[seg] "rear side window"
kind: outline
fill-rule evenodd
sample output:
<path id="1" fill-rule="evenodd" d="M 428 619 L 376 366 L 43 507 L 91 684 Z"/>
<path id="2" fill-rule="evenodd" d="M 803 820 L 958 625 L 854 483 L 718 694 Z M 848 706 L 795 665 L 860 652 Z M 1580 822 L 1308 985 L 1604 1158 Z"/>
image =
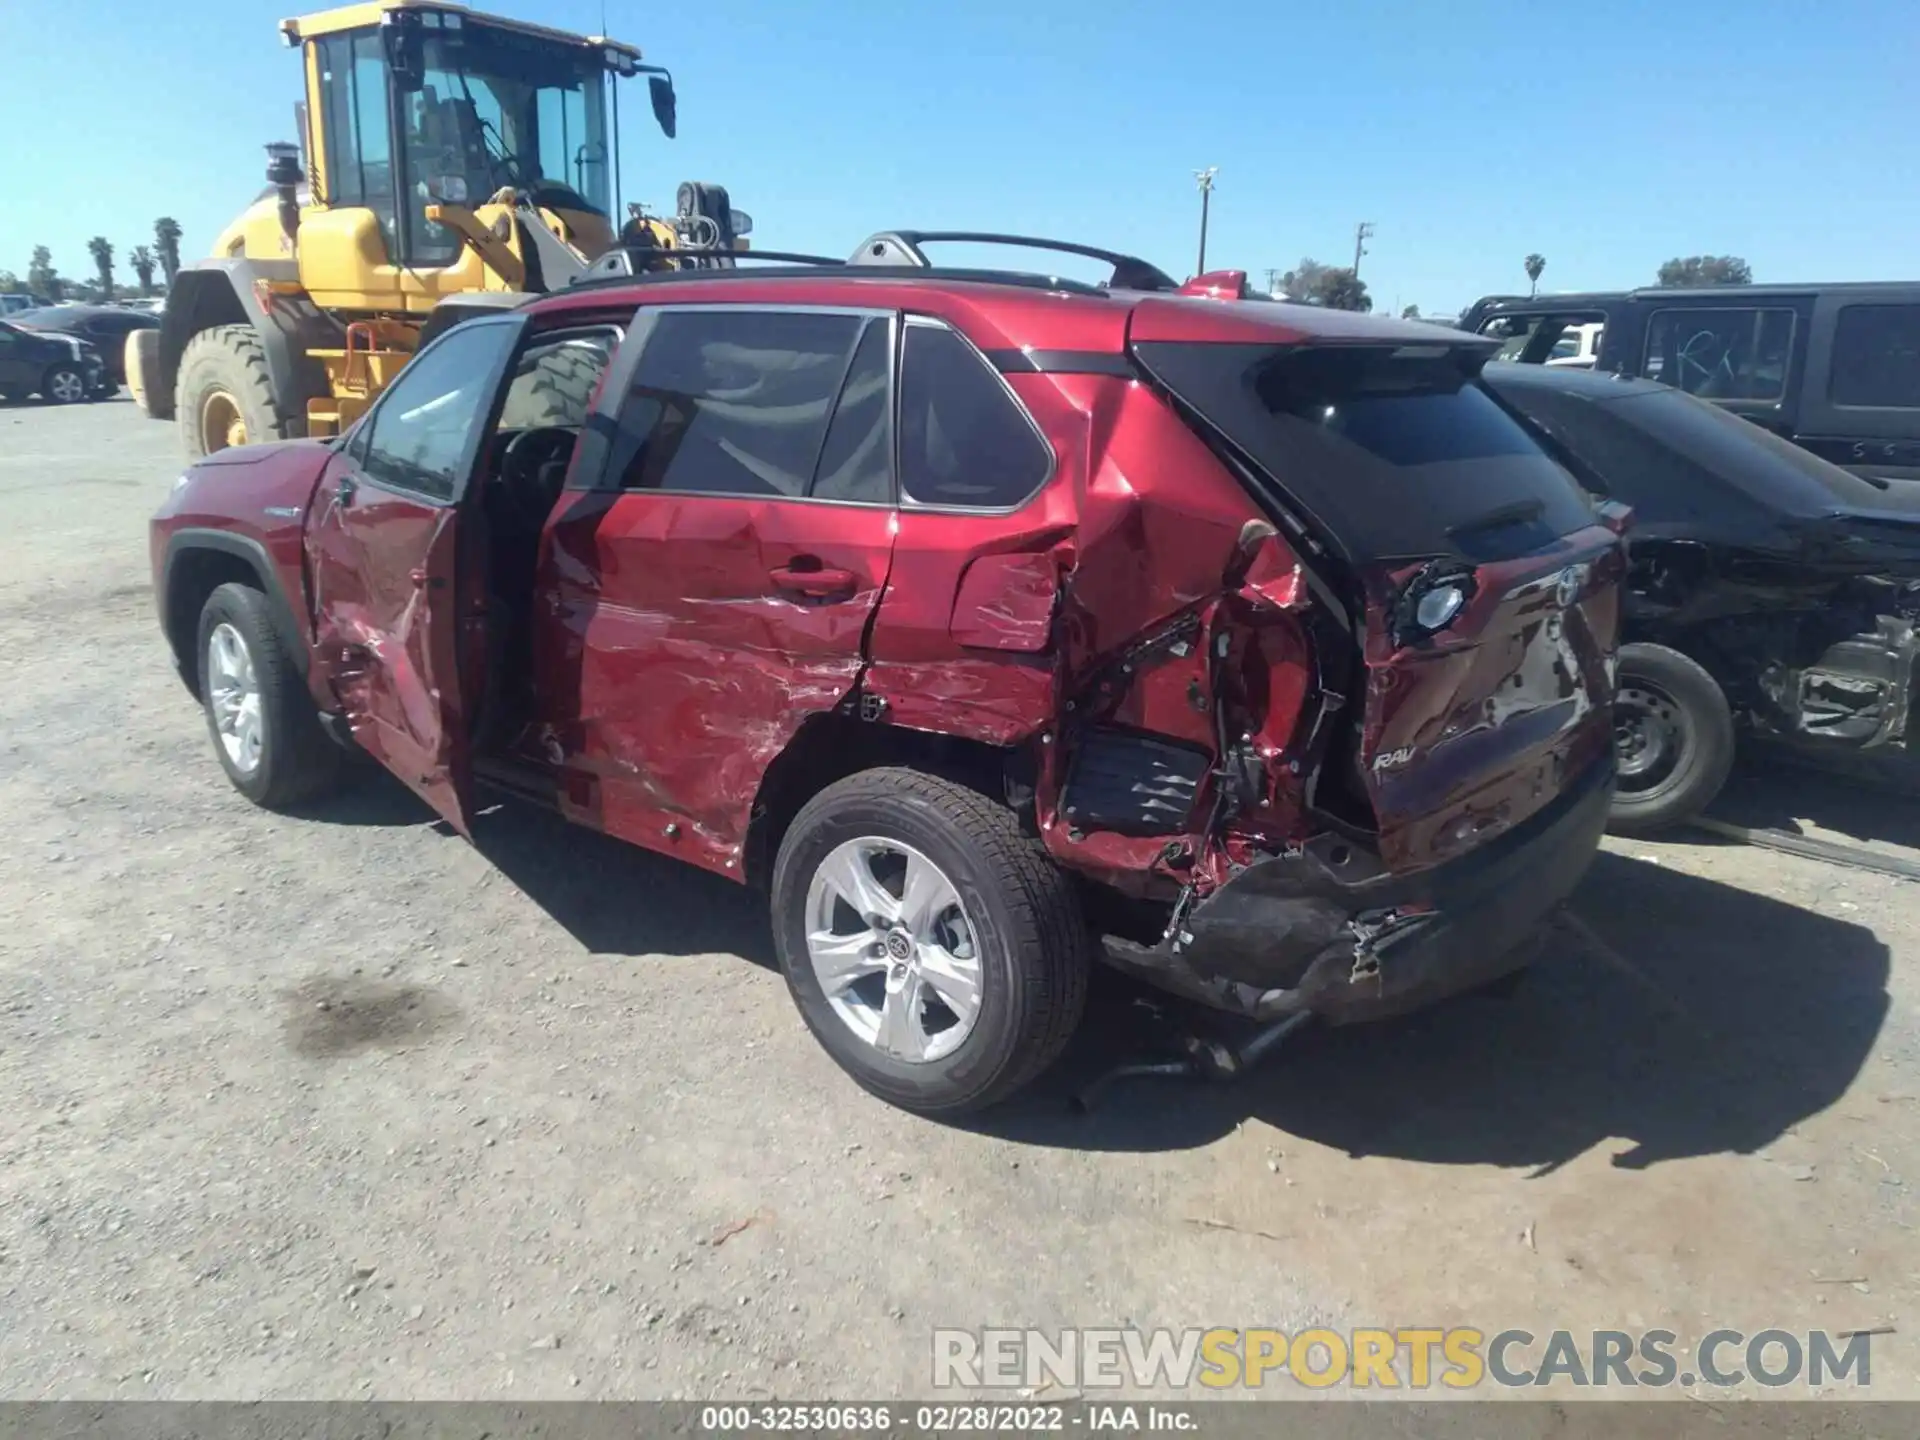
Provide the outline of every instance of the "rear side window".
<path id="1" fill-rule="evenodd" d="M 1829 397 L 1835 406 L 1920 409 L 1920 305 L 1851 305 L 1840 309 L 1834 342 Z"/>
<path id="2" fill-rule="evenodd" d="M 725 310 L 662 310 L 654 320 L 621 413 L 613 464 L 625 489 L 800 498 L 806 495 L 866 319 L 862 316 L 828 312 Z"/>
<path id="3" fill-rule="evenodd" d="M 1500 316 L 1485 322 L 1481 328 L 1481 334 L 1501 342 L 1495 358 L 1504 361 L 1518 361 L 1543 318 L 1538 316 Z"/>
<path id="4" fill-rule="evenodd" d="M 891 362 L 890 325 L 883 320 L 868 321 L 839 395 L 837 406 L 822 448 L 810 494 L 815 498 L 864 503 L 891 503 Z"/>
<path id="5" fill-rule="evenodd" d="M 1355 563 L 1452 555 L 1475 563 L 1527 554 L 1595 522 L 1590 502 L 1571 477 L 1545 453 L 1525 427 L 1491 398 L 1451 354 L 1357 346 L 1278 351 L 1255 345 L 1152 343 L 1137 347 L 1149 371 L 1263 470 L 1289 508 L 1305 513 Z"/>
<path id="6" fill-rule="evenodd" d="M 1785 395 L 1795 316 L 1791 309 L 1716 308 L 1657 310 L 1649 319 L 1642 374 L 1689 393 L 1716 400 L 1777 401 Z"/>
<path id="7" fill-rule="evenodd" d="M 1631 505 L 1643 520 L 1656 523 L 1693 522 L 1724 515 L 1744 497 L 1774 511 L 1802 515 L 1826 514 L 1838 503 L 1872 508 L 1881 495 L 1876 487 L 1739 415 L 1668 389 L 1638 388 L 1628 393 L 1598 398 L 1527 384 L 1500 385 L 1503 396 L 1593 471 L 1606 493 Z"/>
<path id="8" fill-rule="evenodd" d="M 1032 496 L 1046 480 L 1052 465 L 1052 451 L 996 371 L 965 339 L 941 324 L 910 324 L 905 330 L 900 409 L 900 458 L 902 489 L 909 501 L 928 506 L 992 509 L 1011 509 Z"/>

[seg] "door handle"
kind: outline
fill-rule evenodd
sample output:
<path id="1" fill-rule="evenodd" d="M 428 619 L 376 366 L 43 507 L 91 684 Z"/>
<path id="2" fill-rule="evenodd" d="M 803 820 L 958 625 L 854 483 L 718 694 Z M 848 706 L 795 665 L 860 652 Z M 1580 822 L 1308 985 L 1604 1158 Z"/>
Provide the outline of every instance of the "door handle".
<path id="1" fill-rule="evenodd" d="M 769 570 L 769 577 L 776 587 L 816 599 L 825 599 L 852 594 L 857 586 L 857 577 L 849 570 L 837 568 L 797 568 L 793 566 L 783 566 Z"/>

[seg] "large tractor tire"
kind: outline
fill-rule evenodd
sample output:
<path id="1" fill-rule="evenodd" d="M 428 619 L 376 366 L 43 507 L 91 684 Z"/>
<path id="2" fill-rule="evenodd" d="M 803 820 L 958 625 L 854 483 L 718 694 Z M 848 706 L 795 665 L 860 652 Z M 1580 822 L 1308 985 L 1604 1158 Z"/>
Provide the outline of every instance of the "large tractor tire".
<path id="1" fill-rule="evenodd" d="M 151 327 L 132 330 L 128 333 L 124 347 L 123 364 L 127 386 L 136 404 L 143 413 L 153 418 L 167 418 L 163 415 L 155 416 L 153 402 L 158 366 L 159 329 Z"/>
<path id="2" fill-rule="evenodd" d="M 529 382 L 516 384 L 510 389 L 499 424 L 502 429 L 529 429 L 547 427 L 583 428 L 596 387 L 608 361 L 606 349 L 584 340 L 560 345 L 540 356 Z"/>
<path id="3" fill-rule="evenodd" d="M 202 331 L 189 340 L 181 360 L 175 391 L 175 411 L 188 457 L 193 460 L 232 446 L 284 439 L 297 434 L 275 400 L 264 350 L 251 325 L 226 325 Z"/>

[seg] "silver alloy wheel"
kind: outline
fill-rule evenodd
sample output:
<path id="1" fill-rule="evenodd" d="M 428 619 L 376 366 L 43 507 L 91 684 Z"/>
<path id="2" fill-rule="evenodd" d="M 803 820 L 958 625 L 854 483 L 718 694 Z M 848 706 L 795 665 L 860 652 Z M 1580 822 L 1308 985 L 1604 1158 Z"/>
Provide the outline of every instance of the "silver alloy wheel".
<path id="1" fill-rule="evenodd" d="M 809 883 L 805 913 L 807 951 L 813 972 L 835 1014 L 860 1038 L 898 1060 L 923 1064 L 947 1057 L 964 1042 L 979 1016 L 983 973 L 976 932 L 952 881 L 931 860 L 901 841 L 864 836 L 839 845 L 822 860 Z"/>
<path id="2" fill-rule="evenodd" d="M 64 404 L 75 403 L 85 396 L 85 380 L 77 371 L 62 368 L 55 371 L 50 380 L 50 395 L 57 401 Z"/>
<path id="3" fill-rule="evenodd" d="M 264 738 L 261 695 L 253 660 L 243 637 L 231 623 L 221 622 L 209 635 L 206 669 L 209 703 L 220 742 L 231 765 L 243 775 L 251 775 L 260 765 Z"/>

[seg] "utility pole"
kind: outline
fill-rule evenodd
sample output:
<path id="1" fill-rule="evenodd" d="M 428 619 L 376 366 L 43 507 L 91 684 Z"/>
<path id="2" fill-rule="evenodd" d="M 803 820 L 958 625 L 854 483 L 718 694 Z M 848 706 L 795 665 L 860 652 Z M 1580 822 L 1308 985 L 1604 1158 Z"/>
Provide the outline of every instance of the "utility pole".
<path id="1" fill-rule="evenodd" d="M 1363 221 L 1356 228 L 1355 255 L 1352 274 L 1358 279 L 1361 259 L 1367 252 L 1364 247 L 1365 241 L 1373 235 L 1374 227 L 1372 223 Z"/>
<path id="2" fill-rule="evenodd" d="M 1279 293 L 1278 278 L 1281 272 L 1276 268 L 1267 268 L 1265 272 L 1267 279 L 1267 294 L 1272 295 Z"/>
<path id="3" fill-rule="evenodd" d="M 1194 172 L 1201 197 L 1201 209 L 1198 266 L 1196 274 L 1206 274 L 1206 244 L 1211 192 L 1217 175 L 1217 167 L 1209 167 Z"/>

